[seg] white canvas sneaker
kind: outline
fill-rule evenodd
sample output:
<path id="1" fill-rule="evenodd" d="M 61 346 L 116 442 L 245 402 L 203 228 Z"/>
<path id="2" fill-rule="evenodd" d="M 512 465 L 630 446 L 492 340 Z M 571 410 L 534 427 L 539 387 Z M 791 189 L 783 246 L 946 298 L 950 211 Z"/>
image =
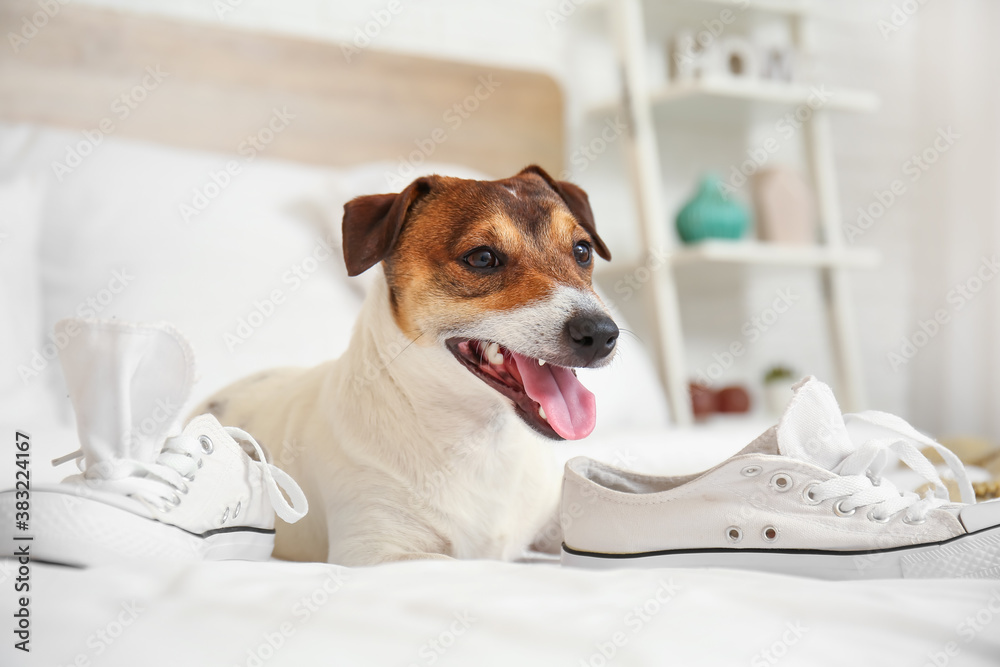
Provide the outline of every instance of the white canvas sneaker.
<path id="1" fill-rule="evenodd" d="M 954 454 L 893 415 L 874 411 L 842 415 L 830 388 L 812 377 L 797 384 L 795 394 L 780 422 L 731 458 L 704 473 L 674 477 L 657 477 L 628 472 L 579 456 L 566 464 L 561 512 L 564 540 L 562 560 L 565 565 L 599 568 L 642 567 L 720 567 L 758 570 L 831 579 L 963 577 L 1000 578 L 1000 500 L 974 504 L 974 493 L 960 461 Z M 934 486 L 924 497 L 901 491 L 880 474 L 889 461 L 900 459 Z M 920 452 L 920 447 L 932 447 L 940 453 L 957 480 L 963 503 L 950 502 L 947 490 L 935 467 Z"/>
<path id="2" fill-rule="evenodd" d="M 14 490 L 0 494 L 0 530 L 7 545 L 16 537 L 32 536 L 15 544 L 30 545 L 31 559 L 78 566 L 113 565 L 137 560 L 268 559 L 273 551 L 275 515 L 293 524 L 308 511 L 305 495 L 291 477 L 270 463 L 266 452 L 246 431 L 222 426 L 212 415 L 200 415 L 179 431 L 180 412 L 189 397 L 194 375 L 193 356 L 186 340 L 170 325 L 137 325 L 124 322 L 76 319 L 59 322 L 56 332 L 69 342 L 59 353 L 77 420 L 80 450 L 52 462 L 57 465 L 79 458 L 81 473 L 69 476 L 59 484 L 33 488 L 26 497 Z M 25 527 L 12 536 L 21 518 L 27 519 Z M 22 516 L 18 504 L 26 500 L 28 509 Z"/>

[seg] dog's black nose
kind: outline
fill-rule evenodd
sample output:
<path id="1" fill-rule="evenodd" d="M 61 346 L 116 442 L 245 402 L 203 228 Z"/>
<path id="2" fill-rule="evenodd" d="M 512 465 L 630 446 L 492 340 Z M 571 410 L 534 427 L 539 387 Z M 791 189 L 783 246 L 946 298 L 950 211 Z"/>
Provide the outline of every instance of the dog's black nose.
<path id="1" fill-rule="evenodd" d="M 565 329 L 574 352 L 587 364 L 605 357 L 613 351 L 619 334 L 619 329 L 611 318 L 602 314 L 581 314 L 570 318 L 566 323 Z"/>

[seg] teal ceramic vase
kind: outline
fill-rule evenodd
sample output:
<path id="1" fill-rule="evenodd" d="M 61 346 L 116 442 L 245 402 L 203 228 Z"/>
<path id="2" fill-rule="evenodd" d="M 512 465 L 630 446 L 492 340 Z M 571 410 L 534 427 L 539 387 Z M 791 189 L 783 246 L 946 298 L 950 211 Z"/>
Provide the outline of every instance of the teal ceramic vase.
<path id="1" fill-rule="evenodd" d="M 739 239 L 745 234 L 749 225 L 749 214 L 746 208 L 723 193 L 719 176 L 714 173 L 709 173 L 702 178 L 695 196 L 682 207 L 676 218 L 676 225 L 679 236 L 684 243 L 694 243 L 709 239 Z"/>

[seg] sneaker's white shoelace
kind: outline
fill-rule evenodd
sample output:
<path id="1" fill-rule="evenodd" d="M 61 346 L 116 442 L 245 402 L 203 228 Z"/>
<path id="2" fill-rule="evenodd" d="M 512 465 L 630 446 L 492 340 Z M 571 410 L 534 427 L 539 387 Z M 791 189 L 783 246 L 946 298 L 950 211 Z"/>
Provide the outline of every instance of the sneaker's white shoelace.
<path id="1" fill-rule="evenodd" d="M 938 452 L 954 476 L 964 503 L 975 503 L 975 494 L 963 464 L 953 452 L 919 432 L 899 416 L 877 411 L 868 411 L 843 415 L 848 425 L 854 421 L 891 431 L 891 436 L 865 440 L 832 471 L 840 476 L 818 484 L 811 489 L 810 498 L 817 502 L 840 497 L 839 509 L 847 513 L 860 507 L 874 506 L 870 513 L 871 519 L 884 522 L 900 511 L 907 511 L 905 519 L 913 523 L 922 523 L 930 510 L 949 503 L 948 489 L 932 463 L 921 453 L 920 448 L 929 447 Z M 932 488 L 922 497 L 915 493 L 901 491 L 890 481 L 880 475 L 887 464 L 897 458 L 931 484 Z"/>
<path id="2" fill-rule="evenodd" d="M 181 495 L 188 493 L 188 486 L 201 466 L 202 451 L 198 438 L 181 434 L 167 438 L 154 464 L 124 459 L 83 468 L 84 477 L 91 488 L 131 497 L 161 512 L 167 512 L 181 503 Z M 258 458 L 250 463 L 259 467 L 273 509 L 282 520 L 293 524 L 308 512 L 308 504 L 304 493 L 292 477 L 279 468 L 269 463 L 261 446 L 248 432 L 235 427 L 224 427 L 225 431 L 236 440 L 250 443 Z M 54 466 L 83 456 L 82 449 L 53 461 Z M 282 489 L 289 496 L 287 501 L 282 493 Z"/>

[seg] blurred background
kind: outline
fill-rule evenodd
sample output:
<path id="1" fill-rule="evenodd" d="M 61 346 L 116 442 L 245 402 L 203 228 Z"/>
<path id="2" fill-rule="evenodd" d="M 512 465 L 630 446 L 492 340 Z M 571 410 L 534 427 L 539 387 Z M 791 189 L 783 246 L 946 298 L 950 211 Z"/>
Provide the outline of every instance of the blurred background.
<path id="1" fill-rule="evenodd" d="M 261 366 L 318 362 L 342 352 L 366 282 L 344 278 L 337 229 L 341 204 L 353 195 L 398 190 L 426 170 L 504 178 L 532 161 L 586 189 L 614 261 L 598 266 L 597 281 L 608 303 L 635 336 L 606 382 L 609 426 L 688 424 L 696 410 L 703 429 L 721 423 L 710 412 L 749 410 L 750 420 L 771 421 L 798 377 L 813 373 L 833 385 L 844 408 L 894 411 L 936 436 L 967 435 L 1000 442 L 1000 395 L 991 379 L 1000 366 L 1000 194 L 1000 91 L 1000 48 L 994 38 L 1000 7 L 985 0 L 956 3 L 795 1 L 489 0 L 200 0 L 4 0 L 0 14 L 6 43 L 0 56 L 0 234 L 5 419 L 67 419 L 51 332 L 55 320 L 76 314 L 172 320 L 193 339 L 203 373 L 199 397 Z"/>

